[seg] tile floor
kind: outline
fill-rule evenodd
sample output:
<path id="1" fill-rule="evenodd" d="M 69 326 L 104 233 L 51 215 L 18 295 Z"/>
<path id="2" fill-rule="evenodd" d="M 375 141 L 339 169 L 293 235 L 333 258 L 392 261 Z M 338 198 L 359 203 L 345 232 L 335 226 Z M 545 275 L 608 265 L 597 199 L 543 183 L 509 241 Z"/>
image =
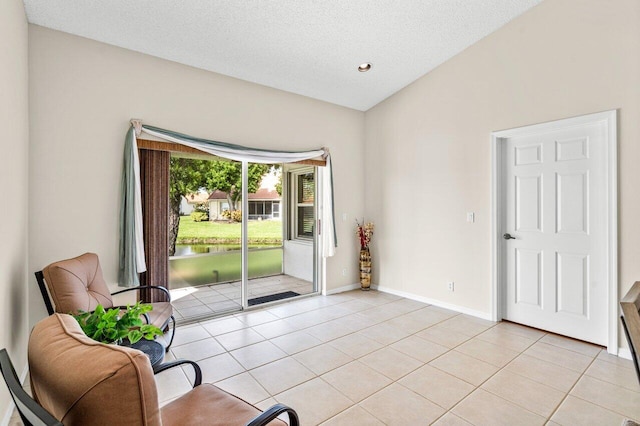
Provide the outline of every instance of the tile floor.
<path id="1" fill-rule="evenodd" d="M 631 361 L 609 355 L 600 347 L 507 322 L 494 323 L 384 293 L 355 291 L 324 297 L 313 297 L 178 328 L 174 343 L 167 357 L 197 360 L 203 371 L 204 379 L 264 409 L 277 402 L 288 404 L 298 411 L 302 425 L 384 425 L 620 425 L 625 418 L 640 420 L 640 390 Z M 192 373 L 187 368 L 164 371 L 156 376 L 161 405 L 189 391 Z M 21 424 L 15 415 L 10 425 Z"/>
<path id="2" fill-rule="evenodd" d="M 171 290 L 171 294 L 174 308 L 174 314 L 178 322 L 186 320 L 221 314 L 240 308 L 240 282 L 233 282 L 196 287 L 185 287 Z M 289 291 L 294 291 L 301 295 L 313 292 L 313 283 L 286 275 L 278 275 L 269 277 L 259 278 L 249 280 L 248 287 L 249 298 L 257 297 Z"/>
<path id="3" fill-rule="evenodd" d="M 380 292 L 363 292 L 359 290 L 325 297 L 313 297 L 178 328 L 173 347 L 167 356 L 197 360 L 203 369 L 204 381 L 213 383 L 264 409 L 277 402 L 288 404 L 298 411 L 302 425 L 400 425 L 417 424 L 456 425 L 620 425 L 626 417 L 640 422 L 640 390 L 631 361 L 609 355 L 600 347 L 507 322 L 495 323 Z M 186 369 L 165 372 L 156 376 L 161 402 L 165 403 L 190 390 L 190 372 Z"/>

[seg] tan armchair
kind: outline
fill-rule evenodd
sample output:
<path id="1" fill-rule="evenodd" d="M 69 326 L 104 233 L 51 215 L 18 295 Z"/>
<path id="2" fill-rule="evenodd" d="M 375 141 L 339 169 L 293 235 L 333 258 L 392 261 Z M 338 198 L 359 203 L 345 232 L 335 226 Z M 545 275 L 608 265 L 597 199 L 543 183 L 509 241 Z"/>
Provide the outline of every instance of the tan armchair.
<path id="1" fill-rule="evenodd" d="M 85 336 L 76 321 L 69 315 L 55 314 L 37 323 L 29 339 L 28 358 L 33 398 L 50 414 L 65 425 L 201 425 L 286 425 L 276 417 L 285 412 L 289 414 L 290 425 L 297 426 L 298 420 L 295 411 L 279 403 L 263 413 L 252 405 L 210 384 L 200 385 L 179 398 L 160 408 L 153 371 L 147 357 L 141 352 L 131 348 L 99 343 Z M 197 364 L 192 363 L 198 374 Z"/>
<path id="2" fill-rule="evenodd" d="M 112 296 L 126 292 L 144 289 L 151 289 L 165 293 L 167 302 L 152 302 L 153 310 L 147 314 L 146 321 L 164 330 L 172 323 L 172 331 L 166 349 L 171 345 L 175 332 L 175 320 L 169 292 L 165 287 L 155 286 L 140 286 L 119 291 L 111 294 L 104 280 L 98 257 L 95 253 L 86 253 L 75 258 L 60 261 L 50 264 L 41 271 L 35 273 L 47 310 L 50 315 L 55 312 L 68 314 L 76 313 L 80 310 L 89 312 L 94 310 L 99 303 L 106 308 L 114 307 Z"/>

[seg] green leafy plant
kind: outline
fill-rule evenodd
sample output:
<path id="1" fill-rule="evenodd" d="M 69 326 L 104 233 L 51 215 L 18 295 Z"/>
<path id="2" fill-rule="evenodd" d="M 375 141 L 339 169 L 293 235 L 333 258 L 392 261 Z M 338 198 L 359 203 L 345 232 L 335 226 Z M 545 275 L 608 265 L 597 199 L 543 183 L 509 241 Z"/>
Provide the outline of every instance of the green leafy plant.
<path id="1" fill-rule="evenodd" d="M 148 340 L 152 340 L 157 336 L 163 334 L 161 329 L 153 325 L 143 323 L 141 316 L 152 310 L 152 305 L 138 302 L 135 305 L 128 305 L 123 309 L 115 308 L 105 309 L 100 303 L 93 312 L 88 312 L 80 311 L 77 315 L 73 315 L 80 325 L 85 334 L 94 340 L 105 343 L 121 343 L 123 339 L 127 338 L 131 343 L 135 343 L 144 338 Z"/>
<path id="2" fill-rule="evenodd" d="M 242 214 L 241 210 L 226 210 L 221 213 L 221 214 L 224 218 L 233 222 L 241 222 L 242 220 Z"/>
<path id="3" fill-rule="evenodd" d="M 199 222 L 208 221 L 209 219 L 208 214 L 203 212 L 197 211 L 193 211 L 190 215 L 194 222 Z"/>

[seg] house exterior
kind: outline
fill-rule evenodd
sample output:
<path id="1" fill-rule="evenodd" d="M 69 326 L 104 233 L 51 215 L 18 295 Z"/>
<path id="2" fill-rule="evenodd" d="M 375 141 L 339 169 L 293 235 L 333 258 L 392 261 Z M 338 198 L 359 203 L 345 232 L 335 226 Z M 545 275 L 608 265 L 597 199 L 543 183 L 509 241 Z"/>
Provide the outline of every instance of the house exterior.
<path id="1" fill-rule="evenodd" d="M 275 189 L 265 188 L 259 188 L 256 193 L 250 193 L 248 196 L 249 209 L 248 216 L 249 220 L 253 220 L 280 219 L 281 205 L 281 197 Z M 208 197 L 209 205 L 209 218 L 211 221 L 224 219 L 222 215 L 224 211 L 229 210 L 229 205 L 226 192 L 216 190 Z"/>
<path id="2" fill-rule="evenodd" d="M 190 215 L 194 210 L 196 205 L 200 203 L 204 203 L 208 201 L 209 193 L 205 191 L 201 191 L 197 193 L 188 194 L 182 197 L 180 208 L 180 215 Z"/>

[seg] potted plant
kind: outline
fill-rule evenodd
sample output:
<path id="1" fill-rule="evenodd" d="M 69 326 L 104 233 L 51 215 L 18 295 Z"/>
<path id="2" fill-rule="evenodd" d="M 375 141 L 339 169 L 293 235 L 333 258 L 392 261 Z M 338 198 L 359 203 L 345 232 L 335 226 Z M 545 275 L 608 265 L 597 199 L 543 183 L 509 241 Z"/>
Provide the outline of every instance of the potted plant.
<path id="1" fill-rule="evenodd" d="M 152 340 L 157 336 L 163 334 L 161 329 L 153 325 L 143 323 L 141 316 L 152 310 L 151 304 L 143 304 L 138 302 L 133 305 L 127 305 L 125 309 L 117 308 L 111 308 L 107 310 L 99 304 L 93 312 L 88 312 L 80 311 L 77 315 L 73 315 L 86 335 L 95 340 L 104 343 L 112 343 L 121 344 L 125 338 L 132 344 L 137 342 L 143 338 L 148 340 Z"/>

